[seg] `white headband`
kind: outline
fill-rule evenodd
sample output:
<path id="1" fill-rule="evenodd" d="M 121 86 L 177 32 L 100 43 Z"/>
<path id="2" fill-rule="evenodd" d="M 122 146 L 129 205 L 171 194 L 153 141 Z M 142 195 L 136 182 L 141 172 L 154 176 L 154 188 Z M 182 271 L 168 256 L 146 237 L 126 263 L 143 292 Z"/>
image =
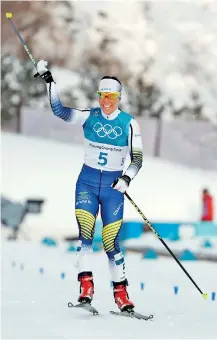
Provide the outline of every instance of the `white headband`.
<path id="1" fill-rule="evenodd" d="M 99 86 L 99 91 L 104 92 L 121 92 L 121 86 L 119 82 L 113 79 L 104 79 L 100 81 Z"/>

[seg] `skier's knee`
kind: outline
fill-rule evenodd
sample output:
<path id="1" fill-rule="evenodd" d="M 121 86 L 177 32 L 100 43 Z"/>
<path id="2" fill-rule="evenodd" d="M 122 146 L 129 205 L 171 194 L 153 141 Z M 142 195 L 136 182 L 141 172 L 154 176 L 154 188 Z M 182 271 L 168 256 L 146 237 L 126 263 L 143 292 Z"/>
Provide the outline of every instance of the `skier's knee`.
<path id="1" fill-rule="evenodd" d="M 123 219 L 119 220 L 104 226 L 103 228 L 102 235 L 102 239 L 104 248 L 106 252 L 107 253 L 112 252 L 117 250 L 118 246 L 118 238 L 119 232 L 122 224 L 122 220 Z"/>
<path id="2" fill-rule="evenodd" d="M 79 230 L 79 239 L 85 242 L 85 240 L 91 241 L 93 240 L 95 224 L 95 216 L 88 211 L 81 209 L 76 209 L 75 212 L 78 224 Z"/>

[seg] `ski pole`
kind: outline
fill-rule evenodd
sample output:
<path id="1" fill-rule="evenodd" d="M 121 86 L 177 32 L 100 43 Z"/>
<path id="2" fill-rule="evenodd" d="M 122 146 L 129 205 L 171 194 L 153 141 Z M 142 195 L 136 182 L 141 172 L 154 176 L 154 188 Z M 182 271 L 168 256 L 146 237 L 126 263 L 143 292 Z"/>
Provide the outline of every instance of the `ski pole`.
<path id="1" fill-rule="evenodd" d="M 149 227 L 154 233 L 165 247 L 174 259 L 185 273 L 197 289 L 202 295 L 204 299 L 207 299 L 207 294 L 202 292 L 202 291 L 195 282 L 187 271 L 174 254 L 163 239 L 161 237 L 154 228 L 149 221 L 142 212 L 129 195 L 125 191 L 125 195 L 141 216 L 147 224 Z"/>
<path id="2" fill-rule="evenodd" d="M 10 13 L 6 13 L 6 17 L 11 25 L 13 30 L 17 36 L 27 53 L 30 59 L 34 65 L 37 71 L 36 62 L 33 57 L 28 47 L 23 39 L 20 34 L 17 28 L 12 19 L 12 13 L 8 12 Z M 33 76 L 36 77 L 40 74 L 38 73 L 37 73 Z"/>

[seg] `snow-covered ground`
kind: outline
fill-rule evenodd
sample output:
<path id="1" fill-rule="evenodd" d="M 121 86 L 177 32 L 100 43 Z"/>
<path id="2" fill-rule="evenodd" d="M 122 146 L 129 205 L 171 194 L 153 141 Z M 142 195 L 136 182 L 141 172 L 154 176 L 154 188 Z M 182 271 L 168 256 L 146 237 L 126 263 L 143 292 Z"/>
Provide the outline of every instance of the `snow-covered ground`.
<path id="1" fill-rule="evenodd" d="M 47 248 L 34 243 L 17 242 L 11 243 L 2 243 L 2 303 L 1 307 L 2 329 L 2 339 L 124 339 L 217 339 L 216 319 L 217 311 L 217 302 L 211 300 L 211 293 L 217 290 L 216 264 L 201 262 L 190 262 L 183 264 L 203 292 L 208 293 L 208 299 L 204 300 L 200 294 L 173 259 L 149 261 L 141 259 L 141 255 L 126 254 L 126 270 L 129 281 L 129 293 L 136 306 L 138 311 L 148 314 L 154 314 L 154 320 L 149 322 L 116 317 L 109 314 L 109 310 L 118 310 L 114 304 L 106 255 L 102 253 L 93 253 L 93 268 L 95 283 L 94 305 L 100 312 L 100 316 L 93 316 L 82 310 L 73 310 L 66 307 L 69 301 L 75 303 L 79 292 L 75 262 L 75 254 L 66 252 L 66 248 L 63 244 L 56 248 Z M 179 290 L 176 296 L 173 290 L 173 286 L 178 286 Z M 145 287 L 142 292 L 139 285 L 143 281 Z M 66 273 L 64 279 L 60 278 L 62 273 Z M 40 273 L 40 268 L 44 268 L 44 274 Z"/>
<path id="2" fill-rule="evenodd" d="M 77 235 L 77 225 L 74 213 L 74 196 L 76 180 L 83 163 L 83 147 L 65 144 L 39 139 L 10 134 L 2 133 L 2 179 L 1 194 L 13 200 L 23 202 L 28 198 L 42 198 L 46 200 L 43 208 L 43 212 L 39 215 L 27 215 L 23 223 L 22 229 L 31 239 L 40 239 L 44 236 L 52 236 L 59 239 L 69 235 Z M 150 157 L 145 157 L 144 165 L 141 171 L 131 184 L 128 193 L 149 219 L 155 221 L 197 222 L 201 213 L 201 191 L 203 187 L 208 187 L 217 202 L 217 173 L 199 170 L 194 170 Z M 126 200 L 124 216 L 125 221 L 142 221 L 134 207 Z M 217 219 L 217 204 L 215 204 L 215 219 Z"/>

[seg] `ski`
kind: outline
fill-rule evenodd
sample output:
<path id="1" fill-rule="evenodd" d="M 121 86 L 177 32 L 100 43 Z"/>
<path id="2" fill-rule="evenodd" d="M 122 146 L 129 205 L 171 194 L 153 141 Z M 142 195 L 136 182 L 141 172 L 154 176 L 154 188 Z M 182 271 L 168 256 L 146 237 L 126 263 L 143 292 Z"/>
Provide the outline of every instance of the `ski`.
<path id="1" fill-rule="evenodd" d="M 73 307 L 74 308 L 81 308 L 85 310 L 94 315 L 98 315 L 99 314 L 98 310 L 93 307 L 90 303 L 79 303 L 75 305 L 70 302 L 69 301 L 68 306 L 69 308 Z"/>
<path id="2" fill-rule="evenodd" d="M 151 320 L 153 319 L 153 315 L 151 315 L 147 316 L 134 311 L 127 312 L 127 311 L 120 312 L 110 311 L 110 312 L 112 315 L 128 317 L 133 318 L 147 320 L 145 321 Z"/>
<path id="3" fill-rule="evenodd" d="M 131 317 L 129 318 L 142 319 L 147 321 L 153 319 L 153 315 L 146 315 L 136 312 L 132 310 L 133 311 L 124 311 L 122 312 L 110 311 L 110 314 L 118 316 Z M 70 302 L 68 302 L 68 307 L 71 308 L 80 308 L 85 310 L 93 315 L 99 315 L 99 313 L 97 309 L 93 307 L 90 303 L 82 302 L 84 303 L 79 303 L 75 305 Z"/>

